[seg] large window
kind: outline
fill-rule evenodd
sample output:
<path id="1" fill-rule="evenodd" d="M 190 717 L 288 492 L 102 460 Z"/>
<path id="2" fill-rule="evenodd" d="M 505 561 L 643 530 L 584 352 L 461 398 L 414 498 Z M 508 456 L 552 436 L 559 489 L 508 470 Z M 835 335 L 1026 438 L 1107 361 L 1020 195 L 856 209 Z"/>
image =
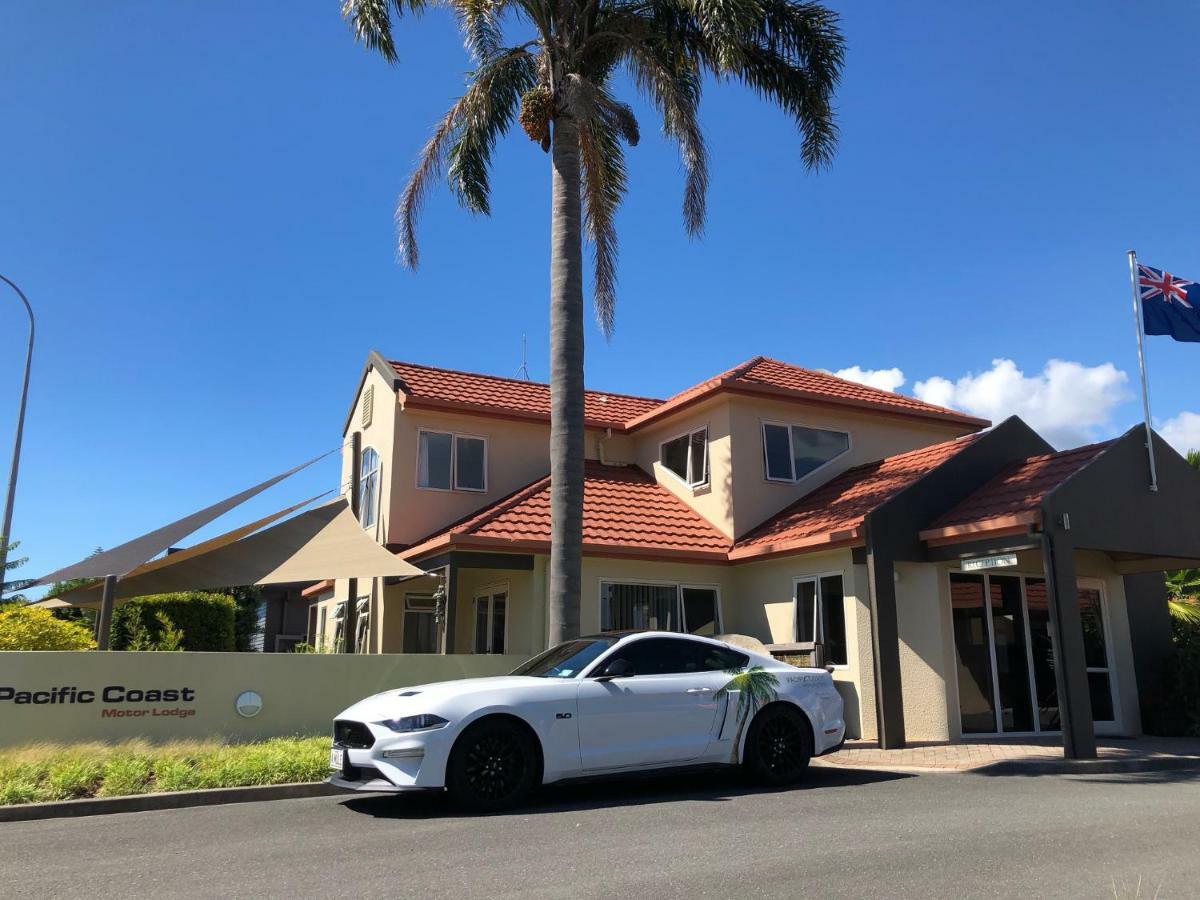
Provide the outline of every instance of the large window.
<path id="1" fill-rule="evenodd" d="M 708 439 L 707 426 L 662 443 L 660 447 L 660 461 L 662 465 L 690 486 L 694 487 L 709 483 L 708 463 Z"/>
<path id="2" fill-rule="evenodd" d="M 957 666 L 960 718 L 963 734 L 1034 733 L 1061 729 L 1056 679 L 1057 641 L 1051 619 L 1045 579 L 1011 574 L 971 574 L 954 572 L 950 576 L 950 593 Z M 1111 666 L 1109 658 L 1103 600 L 1100 588 L 1083 584 L 1077 590 L 1094 722 L 1112 722 L 1115 718 Z"/>
<path id="3" fill-rule="evenodd" d="M 379 490 L 380 462 L 378 453 L 372 447 L 364 447 L 361 453 L 357 491 L 357 497 L 360 521 L 363 527 L 370 527 L 375 524 L 377 513 Z"/>
<path id="4" fill-rule="evenodd" d="M 849 450 L 851 436 L 844 432 L 810 428 L 804 426 L 762 423 L 765 478 L 773 481 L 796 482 Z"/>
<path id="5" fill-rule="evenodd" d="M 506 634 L 507 590 L 496 589 L 485 591 L 475 597 L 475 631 L 474 652 L 478 654 L 502 654 L 506 652 Z"/>
<path id="6" fill-rule="evenodd" d="M 420 488 L 439 490 L 449 490 L 486 492 L 487 442 L 483 437 L 428 431 L 420 431 L 419 438 L 417 483 Z"/>
<path id="7" fill-rule="evenodd" d="M 436 601 L 432 594 L 406 594 L 404 600 L 403 639 L 402 650 L 406 653 L 438 653 L 436 611 Z"/>
<path id="8" fill-rule="evenodd" d="M 712 636 L 721 632 L 719 593 L 715 586 L 700 585 L 612 582 L 601 582 L 600 610 L 602 631 L 633 630 L 661 630 Z"/>
<path id="9" fill-rule="evenodd" d="M 836 665 L 848 664 L 843 579 L 841 574 L 796 577 L 794 584 L 796 613 L 796 641 L 800 643 L 820 643 L 824 649 L 825 662 Z"/>
<path id="10" fill-rule="evenodd" d="M 346 602 L 343 601 L 336 604 L 332 618 L 335 626 L 330 651 L 336 653 L 341 653 L 345 651 L 345 628 Z"/>

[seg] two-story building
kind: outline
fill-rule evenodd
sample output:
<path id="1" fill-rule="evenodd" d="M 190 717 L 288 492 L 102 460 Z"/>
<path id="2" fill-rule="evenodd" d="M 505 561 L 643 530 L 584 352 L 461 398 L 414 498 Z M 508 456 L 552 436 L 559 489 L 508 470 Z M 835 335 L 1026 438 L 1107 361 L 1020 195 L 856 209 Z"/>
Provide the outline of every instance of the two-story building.
<path id="1" fill-rule="evenodd" d="M 583 631 L 641 628 L 750 635 L 781 653 L 819 653 L 844 692 L 851 734 L 896 742 L 1059 731 L 1070 700 L 1074 720 L 1103 732 L 1135 734 L 1167 638 L 1160 578 L 1136 576 L 1200 554 L 1200 536 L 1164 534 L 1163 523 L 1181 516 L 1145 482 L 1145 434 L 1139 428 L 1108 444 L 1057 452 L 1017 418 L 999 424 L 771 359 L 757 357 L 665 400 L 589 391 L 585 406 L 587 433 L 581 616 Z M 543 384 L 387 360 L 371 352 L 344 426 L 343 488 L 352 495 L 361 523 L 380 542 L 429 574 L 404 581 L 323 582 L 307 589 L 309 640 L 361 652 L 535 654 L 546 647 L 549 528 L 549 388 Z M 1176 453 L 1156 438 L 1161 476 L 1176 496 L 1200 496 L 1196 477 Z M 1093 494 L 1102 489 L 1114 504 L 1106 507 Z"/>

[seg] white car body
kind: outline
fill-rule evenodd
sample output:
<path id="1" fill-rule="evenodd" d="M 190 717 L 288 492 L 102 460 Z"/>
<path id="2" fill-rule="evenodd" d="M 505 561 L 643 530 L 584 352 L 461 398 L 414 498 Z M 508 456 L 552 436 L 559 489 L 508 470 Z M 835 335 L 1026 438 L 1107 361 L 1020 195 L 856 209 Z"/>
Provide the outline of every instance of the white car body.
<path id="1" fill-rule="evenodd" d="M 486 716 L 500 715 L 517 718 L 529 727 L 540 745 L 541 783 L 620 772 L 711 764 L 730 764 L 740 760 L 749 728 L 738 729 L 738 693 L 718 694 L 733 676 L 721 670 L 599 678 L 588 675 L 603 670 L 605 662 L 634 642 L 657 638 L 705 642 L 746 657 L 745 667 L 760 666 L 776 676 L 778 701 L 796 706 L 811 725 L 814 756 L 836 750 L 844 741 L 843 703 L 827 670 L 795 667 L 770 657 L 706 638 L 662 632 L 643 632 L 596 637 L 616 642 L 571 677 L 502 676 L 464 679 L 385 691 L 354 704 L 336 717 L 331 767 L 339 760 L 343 763 L 328 783 L 351 790 L 392 792 L 445 788 L 447 763 L 456 739 L 465 729 Z M 438 717 L 447 723 L 435 728 L 398 733 L 384 722 L 421 715 Z M 742 740 L 736 755 L 733 749 L 736 738 Z"/>

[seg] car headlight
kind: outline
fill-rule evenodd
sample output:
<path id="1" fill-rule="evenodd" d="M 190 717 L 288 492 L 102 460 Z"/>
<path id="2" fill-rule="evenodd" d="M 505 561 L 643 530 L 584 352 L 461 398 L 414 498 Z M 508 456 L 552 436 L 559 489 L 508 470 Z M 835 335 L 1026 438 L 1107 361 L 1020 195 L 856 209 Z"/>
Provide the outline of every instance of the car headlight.
<path id="1" fill-rule="evenodd" d="M 447 725 L 448 721 L 441 717 L 430 714 L 422 714 L 394 719 L 384 720 L 378 723 L 397 733 L 402 733 L 438 729 Z"/>

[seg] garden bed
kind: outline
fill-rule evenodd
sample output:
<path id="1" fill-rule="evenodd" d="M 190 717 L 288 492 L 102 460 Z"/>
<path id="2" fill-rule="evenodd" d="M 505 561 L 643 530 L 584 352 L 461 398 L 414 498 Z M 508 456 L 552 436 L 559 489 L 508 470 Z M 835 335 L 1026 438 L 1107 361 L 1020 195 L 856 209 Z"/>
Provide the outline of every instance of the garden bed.
<path id="1" fill-rule="evenodd" d="M 327 774 L 330 740 L 328 736 L 277 738 L 251 743 L 228 743 L 218 740 L 192 740 L 156 744 L 139 739 L 119 743 L 35 744 L 0 751 L 0 806 L 99 797 L 114 797 L 173 791 L 322 781 Z"/>

